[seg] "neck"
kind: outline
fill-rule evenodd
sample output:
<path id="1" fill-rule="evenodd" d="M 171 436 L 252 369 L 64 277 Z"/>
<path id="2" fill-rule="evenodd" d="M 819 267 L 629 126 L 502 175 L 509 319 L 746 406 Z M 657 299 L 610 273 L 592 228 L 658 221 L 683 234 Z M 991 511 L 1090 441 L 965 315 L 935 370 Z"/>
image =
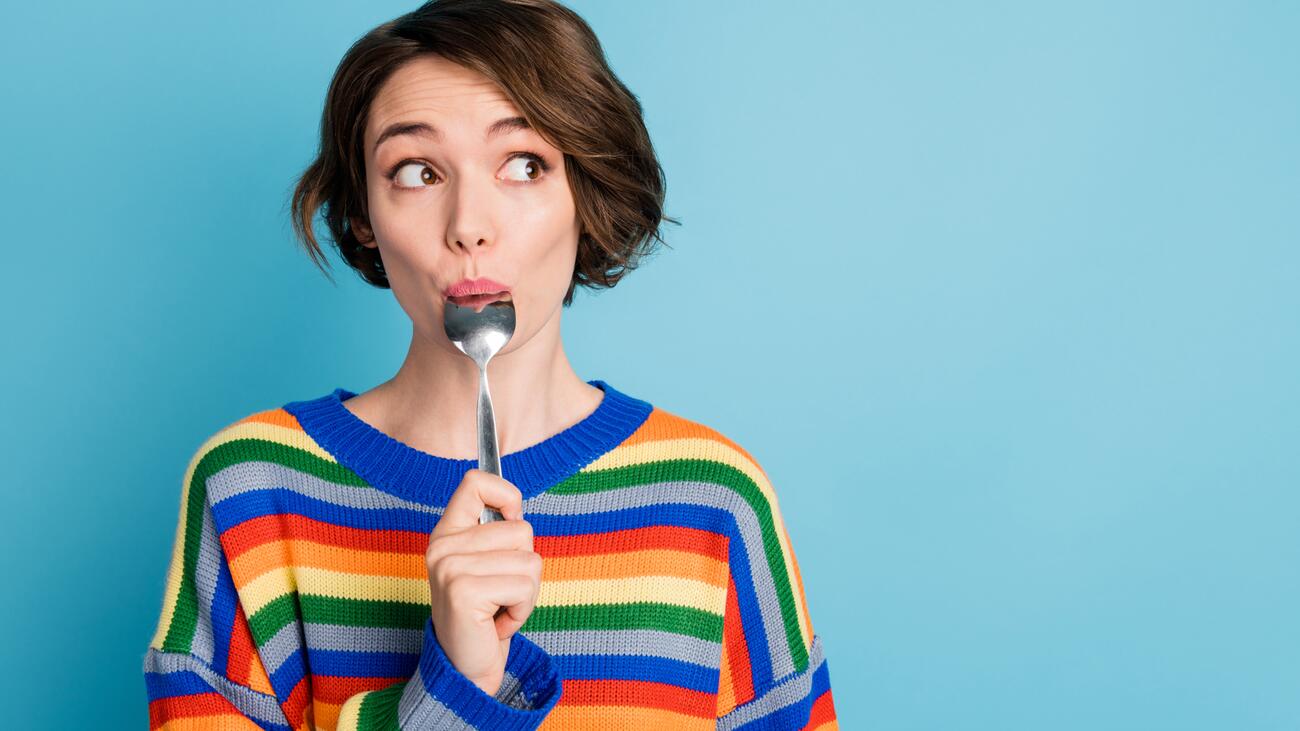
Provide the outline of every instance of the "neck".
<path id="1" fill-rule="evenodd" d="M 393 378 L 345 403 L 350 410 L 380 430 L 423 451 L 450 458 L 471 459 L 477 456 L 477 409 L 479 366 L 444 339 L 435 342 L 415 329 L 405 360 Z M 562 347 L 558 315 L 518 348 L 491 357 L 487 369 L 500 455 L 504 456 L 535 444 L 590 415 L 602 399 L 602 392 L 581 379 L 572 368 Z"/>

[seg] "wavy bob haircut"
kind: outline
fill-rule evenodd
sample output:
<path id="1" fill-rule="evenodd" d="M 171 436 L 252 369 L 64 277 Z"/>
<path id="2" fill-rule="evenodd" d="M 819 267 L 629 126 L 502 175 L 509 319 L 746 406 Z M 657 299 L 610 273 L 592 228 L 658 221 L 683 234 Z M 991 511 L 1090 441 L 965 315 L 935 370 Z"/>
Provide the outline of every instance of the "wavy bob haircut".
<path id="1" fill-rule="evenodd" d="M 662 240 L 660 222 L 681 223 L 664 215 L 665 180 L 644 123 L 641 104 L 610 69 L 596 35 L 577 13 L 553 0 L 430 0 L 411 12 L 376 27 L 353 44 L 338 65 L 328 90 L 321 119 L 319 152 L 297 181 L 291 202 L 293 230 L 311 258 L 328 278 L 328 262 L 312 226 L 319 211 L 341 256 L 365 281 L 379 288 L 390 288 L 377 249 L 362 246 L 349 221 L 354 217 L 369 224 L 363 138 L 370 106 L 380 87 L 399 65 L 422 54 L 434 54 L 478 72 L 496 83 L 538 134 L 563 154 L 566 173 L 581 225 L 574 273 L 563 303 L 570 306 L 579 283 L 591 289 L 612 287 Z"/>

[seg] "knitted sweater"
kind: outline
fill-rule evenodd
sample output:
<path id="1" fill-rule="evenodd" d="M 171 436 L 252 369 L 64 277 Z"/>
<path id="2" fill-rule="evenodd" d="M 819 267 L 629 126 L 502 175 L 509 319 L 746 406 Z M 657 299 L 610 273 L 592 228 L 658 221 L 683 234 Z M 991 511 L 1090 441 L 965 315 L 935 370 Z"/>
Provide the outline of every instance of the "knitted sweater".
<path id="1" fill-rule="evenodd" d="M 340 387 L 327 395 L 253 413 L 219 430 L 200 446 L 184 471 L 178 524 L 160 617 L 143 661 L 151 729 L 292 729 L 296 731 L 370 729 L 838 729 L 820 636 L 814 633 L 800 574 L 772 485 L 754 457 L 722 434 L 593 380 L 605 394 L 593 414 L 535 445 L 501 457 L 503 477 L 519 488 L 543 568 L 539 599 L 524 626 L 512 636 L 501 690 L 490 696 L 458 671 L 442 651 L 432 623 L 425 554 L 430 533 L 465 472 L 478 462 L 434 456 L 396 440 L 357 417 L 342 402 L 356 394 Z"/>

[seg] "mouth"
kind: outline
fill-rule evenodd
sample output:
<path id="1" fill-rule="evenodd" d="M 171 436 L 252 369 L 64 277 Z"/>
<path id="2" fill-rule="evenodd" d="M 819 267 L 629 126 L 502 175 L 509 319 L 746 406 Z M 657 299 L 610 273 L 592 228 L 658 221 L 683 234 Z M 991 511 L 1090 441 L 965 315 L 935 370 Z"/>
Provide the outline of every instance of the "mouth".
<path id="1" fill-rule="evenodd" d="M 500 292 L 448 297 L 447 300 L 458 306 L 471 308 L 479 312 L 485 306 L 497 301 L 511 301 L 511 294 L 507 291 L 500 291 Z"/>

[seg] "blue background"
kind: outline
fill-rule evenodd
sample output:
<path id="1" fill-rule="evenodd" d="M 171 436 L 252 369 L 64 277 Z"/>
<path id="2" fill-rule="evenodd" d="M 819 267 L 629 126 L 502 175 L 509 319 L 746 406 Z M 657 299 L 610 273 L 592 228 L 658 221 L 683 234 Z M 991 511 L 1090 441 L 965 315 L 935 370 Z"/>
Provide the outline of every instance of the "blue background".
<path id="1" fill-rule="evenodd" d="M 641 100 L 668 179 L 671 246 L 611 292 L 581 295 L 565 316 L 566 347 L 578 372 L 720 429 L 750 450 L 773 478 L 803 572 L 815 628 L 825 638 L 837 708 L 845 729 L 1295 729 L 1300 726 L 1300 327 L 1300 7 L 1293 3 L 948 3 L 585 1 L 571 4 L 594 26 L 616 71 Z M 13 3 L 5 9 L 0 79 L 5 255 L 5 462 L 1 681 L 12 728 L 145 727 L 142 656 L 156 626 L 186 460 L 210 433 L 245 414 L 344 386 L 363 391 L 392 375 L 405 352 L 410 326 L 390 293 L 369 288 L 335 260 L 334 286 L 293 245 L 287 207 L 292 181 L 314 154 L 321 103 L 334 67 L 352 40 L 416 2 L 273 2 L 221 6 L 157 2 Z"/>

